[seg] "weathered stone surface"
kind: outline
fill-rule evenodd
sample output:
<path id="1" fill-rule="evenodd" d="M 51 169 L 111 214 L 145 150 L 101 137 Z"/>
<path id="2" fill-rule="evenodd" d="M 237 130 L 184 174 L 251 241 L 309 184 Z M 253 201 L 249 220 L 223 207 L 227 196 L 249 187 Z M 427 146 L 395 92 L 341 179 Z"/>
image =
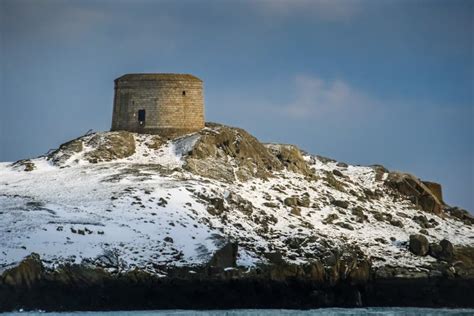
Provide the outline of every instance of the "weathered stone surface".
<path id="1" fill-rule="evenodd" d="M 297 206 L 298 204 L 298 198 L 296 197 L 288 197 L 284 199 L 284 204 L 287 206 Z"/>
<path id="2" fill-rule="evenodd" d="M 344 182 L 337 180 L 331 172 L 327 171 L 326 173 L 325 171 L 325 177 L 323 178 L 326 183 L 333 188 L 339 191 L 344 192 L 346 191 Z"/>
<path id="3" fill-rule="evenodd" d="M 5 284 L 14 287 L 24 287 L 29 288 L 42 277 L 44 270 L 42 263 L 38 254 L 33 253 L 25 258 L 18 266 L 5 271 L 0 277 L 0 284 Z"/>
<path id="4" fill-rule="evenodd" d="M 83 265 L 75 265 L 64 265 L 55 271 L 50 275 L 48 275 L 48 278 L 53 280 L 64 286 L 72 288 L 92 286 L 101 286 L 113 277 L 103 269 L 94 267 L 90 267 Z"/>
<path id="5" fill-rule="evenodd" d="M 432 228 L 437 226 L 440 224 L 433 219 L 428 220 L 428 219 L 426 216 L 422 215 L 417 215 L 419 216 L 415 216 L 411 219 L 415 222 L 421 226 L 419 227 L 426 228 Z"/>
<path id="6" fill-rule="evenodd" d="M 454 253 L 454 259 L 452 260 L 456 275 L 462 277 L 468 277 L 471 281 L 474 280 L 474 246 L 456 246 Z"/>
<path id="7" fill-rule="evenodd" d="M 351 213 L 356 216 L 356 221 L 360 223 L 366 222 L 368 221 L 368 217 L 369 216 L 365 215 L 364 210 L 361 206 L 357 206 L 353 209 L 352 209 Z"/>
<path id="8" fill-rule="evenodd" d="M 473 216 L 467 211 L 458 207 L 448 207 L 444 209 L 448 214 L 462 221 L 466 224 L 469 225 L 473 225 L 474 223 L 474 216 Z"/>
<path id="9" fill-rule="evenodd" d="M 397 172 L 390 172 L 385 182 L 385 184 L 403 195 L 407 196 L 414 204 L 418 205 L 426 212 L 442 215 L 443 211 L 443 204 L 431 190 L 417 178 L 410 174 Z"/>
<path id="10" fill-rule="evenodd" d="M 324 224 L 330 224 L 334 222 L 334 220 L 335 220 L 339 218 L 337 214 L 329 214 L 323 221 Z"/>
<path id="11" fill-rule="evenodd" d="M 228 127 L 214 124 L 210 124 L 215 130 L 205 130 L 201 131 L 201 136 L 186 159 L 185 169 L 197 174 L 207 177 L 232 182 L 236 179 L 243 180 L 247 180 L 253 177 L 267 178 L 272 176 L 271 171 L 281 170 L 283 166 L 279 160 L 264 146 L 255 138 L 242 129 Z M 228 158 L 231 157 L 237 164 L 236 166 L 232 165 Z"/>
<path id="12" fill-rule="evenodd" d="M 297 207 L 295 206 L 304 207 L 309 207 L 310 205 L 309 195 L 305 194 L 303 194 L 303 195 L 299 197 L 297 196 L 288 197 L 284 199 L 284 205 L 292 207 Z"/>
<path id="13" fill-rule="evenodd" d="M 409 248 L 412 253 L 419 256 L 425 256 L 428 254 L 429 248 L 429 243 L 426 237 L 422 235 L 417 234 L 415 235 L 410 235 L 409 242 Z"/>
<path id="14" fill-rule="evenodd" d="M 283 165 L 284 167 L 293 172 L 309 176 L 313 174 L 303 157 L 300 150 L 296 146 L 292 145 L 280 144 L 267 144 L 266 146 L 276 157 Z"/>
<path id="15" fill-rule="evenodd" d="M 59 148 L 60 149 L 64 151 L 69 151 L 75 153 L 81 152 L 83 149 L 83 144 L 82 140 L 78 139 L 74 139 L 74 140 L 67 142 L 61 145 Z"/>
<path id="16" fill-rule="evenodd" d="M 204 102 L 202 82 L 199 78 L 184 74 L 127 74 L 115 80 L 115 87 L 114 106 L 112 124 L 112 131 L 122 130 L 139 133 L 156 134 L 173 137 L 200 130 L 204 127 Z M 145 109 L 145 121 L 139 121 L 138 112 Z"/>
<path id="17" fill-rule="evenodd" d="M 209 263 L 210 267 L 220 268 L 224 269 L 230 267 L 235 267 L 237 258 L 238 247 L 237 243 L 233 243 L 229 242 L 223 247 L 215 252 L 212 257 Z"/>
<path id="18" fill-rule="evenodd" d="M 429 246 L 429 255 L 435 258 L 446 261 L 452 261 L 455 256 L 454 246 L 453 246 L 451 242 L 445 239 L 444 239 L 439 242 L 439 244 L 433 243 L 432 242 Z"/>
<path id="19" fill-rule="evenodd" d="M 241 196 L 232 192 L 230 192 L 226 199 L 230 206 L 237 209 L 241 212 L 246 215 L 251 215 L 254 209 L 252 202 L 246 199 L 245 199 Z"/>
<path id="20" fill-rule="evenodd" d="M 344 177 L 344 175 L 339 170 L 335 169 L 331 171 L 333 172 L 332 173 L 336 176 L 340 177 Z"/>
<path id="21" fill-rule="evenodd" d="M 437 243 L 430 243 L 429 246 L 429 255 L 435 258 L 439 258 L 441 254 L 442 250 L 442 247 Z"/>
<path id="22" fill-rule="evenodd" d="M 293 207 L 291 210 L 291 214 L 298 216 L 301 216 L 301 209 L 298 207 Z"/>
<path id="23" fill-rule="evenodd" d="M 61 165 L 69 159 L 75 154 L 81 152 L 83 149 L 83 144 L 82 137 L 75 139 L 70 141 L 63 144 L 57 149 L 49 154 L 48 155 L 48 160 L 52 161 L 53 164 L 57 165 Z"/>
<path id="24" fill-rule="evenodd" d="M 283 264 L 284 262 L 282 255 L 280 252 L 276 251 L 277 252 L 270 252 L 264 253 L 264 257 L 272 264 Z"/>
<path id="25" fill-rule="evenodd" d="M 349 203 L 348 201 L 338 200 L 334 200 L 330 202 L 332 203 L 330 204 L 336 205 L 334 206 L 340 207 L 346 209 L 349 207 Z"/>
<path id="26" fill-rule="evenodd" d="M 122 131 L 120 132 L 114 132 L 94 135 L 87 143 L 89 146 L 93 146 L 95 149 L 85 154 L 84 156 L 89 162 L 94 163 L 125 158 L 135 154 L 135 140 L 132 133 Z"/>
<path id="27" fill-rule="evenodd" d="M 88 265 L 67 265 L 32 275 L 37 275 L 27 288 L 23 282 L 7 284 L 0 281 L 0 311 L 10 311 L 24 308 L 28 310 L 39 309 L 48 311 L 85 309 L 90 310 L 132 310 L 145 307 L 151 309 L 246 308 L 253 306 L 260 308 L 306 308 L 347 306 L 403 306 L 408 305 L 442 307 L 473 307 L 471 291 L 474 272 L 474 252 L 472 247 L 457 248 L 452 266 L 442 262 L 429 267 L 427 272 L 403 267 L 384 266 L 373 269 L 369 261 L 356 249 L 343 249 L 325 253 L 322 257 L 306 264 L 293 264 L 282 261 L 280 255 L 268 265 L 260 265 L 254 269 L 236 267 L 232 247 L 228 244 L 219 251 L 227 252 L 226 261 L 213 265 L 186 267 L 171 267 L 165 270 L 167 277 L 157 277 L 141 270 L 112 274 L 101 268 L 92 268 Z M 4 272 L 0 279 L 4 280 L 6 275 L 11 273 L 11 269 Z"/>
<path id="28" fill-rule="evenodd" d="M 390 224 L 397 227 L 403 228 L 404 226 L 401 220 L 395 219 L 393 219 L 389 221 Z"/>
<path id="29" fill-rule="evenodd" d="M 209 205 L 207 209 L 210 214 L 213 215 L 219 215 L 223 213 L 226 209 L 224 202 L 225 201 L 221 198 L 209 198 L 208 201 L 209 201 Z"/>
<path id="30" fill-rule="evenodd" d="M 441 250 L 439 258 L 443 260 L 450 261 L 454 258 L 454 247 L 451 242 L 446 239 L 444 239 L 440 241 L 439 245 L 441 246 Z"/>
<path id="31" fill-rule="evenodd" d="M 148 148 L 153 149 L 155 150 L 160 148 L 165 142 L 165 139 L 157 135 L 151 137 L 145 144 Z"/>
<path id="32" fill-rule="evenodd" d="M 427 181 L 422 181 L 422 182 L 431 192 L 437 198 L 440 203 L 444 204 L 442 194 L 442 186 L 438 183 Z"/>
<path id="33" fill-rule="evenodd" d="M 14 163 L 12 165 L 13 168 L 28 172 L 33 170 L 36 169 L 36 165 L 29 159 L 24 159 L 26 160 L 21 160 L 17 161 Z"/>
<path id="34" fill-rule="evenodd" d="M 325 280 L 325 271 L 324 267 L 322 263 L 318 261 L 314 261 L 309 264 L 305 267 L 306 273 L 311 280 L 321 283 Z"/>

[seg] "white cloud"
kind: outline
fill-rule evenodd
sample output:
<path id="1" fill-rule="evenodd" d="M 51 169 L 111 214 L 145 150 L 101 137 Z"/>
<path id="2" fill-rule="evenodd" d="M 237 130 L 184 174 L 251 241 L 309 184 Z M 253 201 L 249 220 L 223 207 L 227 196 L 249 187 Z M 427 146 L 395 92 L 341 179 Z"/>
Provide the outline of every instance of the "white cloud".
<path id="1" fill-rule="evenodd" d="M 294 96 L 292 101 L 281 107 L 283 113 L 297 119 L 310 118 L 321 118 L 333 115 L 359 115 L 364 113 L 369 110 L 376 108 L 378 101 L 353 87 L 343 80 L 338 79 L 331 81 L 315 77 L 304 75 L 300 75 L 294 78 Z"/>

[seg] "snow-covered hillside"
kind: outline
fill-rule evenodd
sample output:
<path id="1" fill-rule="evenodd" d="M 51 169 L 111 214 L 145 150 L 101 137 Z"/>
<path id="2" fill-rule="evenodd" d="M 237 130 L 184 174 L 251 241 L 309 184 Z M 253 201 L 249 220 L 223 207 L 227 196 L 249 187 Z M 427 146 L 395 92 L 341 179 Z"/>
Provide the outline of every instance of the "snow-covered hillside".
<path id="1" fill-rule="evenodd" d="M 474 228 L 469 223 L 436 208 L 441 202 L 422 183 L 408 175 L 389 172 L 380 166 L 367 167 L 353 166 L 300 152 L 296 147 L 289 145 L 261 144 L 242 130 L 212 124 L 201 132 L 172 140 L 161 139 L 157 136 L 120 132 L 98 133 L 84 136 L 61 146 L 57 151 L 35 159 L 0 164 L 0 267 L 11 267 L 32 252 L 38 253 L 47 266 L 53 267 L 66 262 L 87 263 L 125 270 L 138 267 L 159 275 L 162 271 L 158 267 L 163 265 L 192 266 L 208 262 L 214 252 L 230 241 L 239 243 L 238 264 L 246 267 L 267 261 L 268 253 L 279 253 L 286 262 L 303 263 L 324 256 L 332 249 L 357 246 L 376 266 L 422 267 L 437 260 L 430 256 L 416 256 L 406 249 L 410 234 L 424 234 L 431 243 L 447 239 L 455 245 L 474 245 Z M 421 200 L 394 188 L 390 181 L 401 180 L 415 183 L 426 192 L 421 192 L 435 207 L 429 210 Z"/>

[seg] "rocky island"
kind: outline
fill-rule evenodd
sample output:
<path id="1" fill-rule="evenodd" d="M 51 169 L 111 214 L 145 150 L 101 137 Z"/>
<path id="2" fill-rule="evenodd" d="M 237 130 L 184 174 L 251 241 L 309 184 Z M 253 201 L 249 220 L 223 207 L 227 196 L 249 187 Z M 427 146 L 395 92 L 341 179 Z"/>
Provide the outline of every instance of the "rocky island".
<path id="1" fill-rule="evenodd" d="M 60 310 L 109 310 L 175 308 L 307 308 L 337 306 L 425 306 L 474 307 L 472 292 L 474 285 L 474 219 L 467 211 L 445 204 L 440 184 L 421 180 L 410 174 L 388 170 L 381 165 L 356 166 L 307 153 L 292 145 L 262 143 L 242 129 L 207 122 L 203 129 L 176 137 L 143 134 L 125 131 L 91 133 L 68 142 L 40 157 L 0 165 L 0 311 L 22 309 Z"/>

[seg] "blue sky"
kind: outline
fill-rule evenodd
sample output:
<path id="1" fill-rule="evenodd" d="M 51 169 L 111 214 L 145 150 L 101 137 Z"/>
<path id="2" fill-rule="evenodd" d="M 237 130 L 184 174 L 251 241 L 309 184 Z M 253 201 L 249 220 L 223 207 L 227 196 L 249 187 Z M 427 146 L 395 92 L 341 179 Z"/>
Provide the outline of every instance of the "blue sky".
<path id="1" fill-rule="evenodd" d="M 206 119 L 244 128 L 261 140 L 296 144 L 307 151 L 355 164 L 383 164 L 389 169 L 411 172 L 424 179 L 442 183 L 446 202 L 474 210 L 474 140 L 473 85 L 474 1 L 435 1 L 282 0 L 256 1 L 162 1 L 140 0 L 50 1 L 0 0 L 0 161 L 10 161 L 41 154 L 91 129 L 100 131 L 110 129 L 113 94 L 113 79 L 130 72 L 170 72 L 195 74 L 205 81 Z"/>

